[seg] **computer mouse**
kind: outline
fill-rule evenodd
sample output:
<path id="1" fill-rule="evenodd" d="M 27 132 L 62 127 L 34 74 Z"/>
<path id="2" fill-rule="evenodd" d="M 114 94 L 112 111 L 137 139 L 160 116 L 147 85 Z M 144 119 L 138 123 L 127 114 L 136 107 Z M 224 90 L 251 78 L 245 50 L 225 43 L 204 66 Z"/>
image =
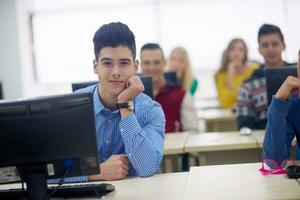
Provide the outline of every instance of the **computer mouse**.
<path id="1" fill-rule="evenodd" d="M 246 127 L 242 127 L 240 130 L 240 135 L 248 136 L 249 135 L 253 132 L 252 131 L 250 128 Z"/>
<path id="2" fill-rule="evenodd" d="M 286 169 L 286 173 L 288 177 L 289 178 L 293 179 L 297 179 L 300 178 L 300 166 L 294 165 L 290 165 L 292 166 L 288 166 Z"/>

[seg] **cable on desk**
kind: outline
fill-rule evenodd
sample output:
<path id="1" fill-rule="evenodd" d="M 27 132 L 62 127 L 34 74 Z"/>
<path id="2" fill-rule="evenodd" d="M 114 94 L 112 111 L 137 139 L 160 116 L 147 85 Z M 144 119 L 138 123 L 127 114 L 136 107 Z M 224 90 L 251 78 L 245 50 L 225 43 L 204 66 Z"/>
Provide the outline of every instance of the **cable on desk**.
<path id="1" fill-rule="evenodd" d="M 260 152 L 259 142 L 257 138 L 253 135 L 251 134 L 250 136 L 255 140 L 256 144 L 257 157 L 259 162 L 262 161 L 262 156 Z"/>
<path id="2" fill-rule="evenodd" d="M 63 177 L 61 178 L 56 189 L 49 195 L 49 198 L 54 195 L 57 190 L 64 184 L 64 181 L 68 174 L 70 170 L 70 168 L 66 169 L 66 170 Z"/>
<path id="3" fill-rule="evenodd" d="M 21 180 L 22 188 L 21 199 L 24 200 L 24 183 L 23 179 Z"/>
<path id="4" fill-rule="evenodd" d="M 299 179 L 295 179 L 299 186 L 300 186 L 300 182 Z"/>

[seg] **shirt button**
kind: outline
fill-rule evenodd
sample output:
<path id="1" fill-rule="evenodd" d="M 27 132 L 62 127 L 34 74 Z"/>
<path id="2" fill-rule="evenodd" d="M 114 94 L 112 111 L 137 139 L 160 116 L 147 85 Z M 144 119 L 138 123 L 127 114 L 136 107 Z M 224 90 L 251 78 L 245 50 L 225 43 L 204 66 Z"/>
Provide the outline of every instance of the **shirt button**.
<path id="1" fill-rule="evenodd" d="M 123 132 L 123 129 L 120 129 L 121 132 Z"/>
<path id="2" fill-rule="evenodd" d="M 131 153 L 127 154 L 130 156 L 131 156 Z"/>
<path id="3" fill-rule="evenodd" d="M 105 141 L 108 145 L 109 141 L 108 140 Z"/>

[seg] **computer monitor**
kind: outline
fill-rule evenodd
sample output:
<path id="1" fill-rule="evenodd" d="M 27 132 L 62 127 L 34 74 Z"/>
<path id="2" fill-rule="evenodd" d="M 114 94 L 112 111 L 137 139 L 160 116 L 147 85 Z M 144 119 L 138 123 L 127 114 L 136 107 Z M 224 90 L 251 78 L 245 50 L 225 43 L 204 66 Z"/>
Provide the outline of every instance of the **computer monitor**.
<path id="1" fill-rule="evenodd" d="M 146 76 L 141 74 L 139 74 L 139 76 L 143 84 L 145 89 L 144 89 L 143 93 L 147 95 L 153 99 L 153 89 L 152 78 L 150 76 Z"/>
<path id="2" fill-rule="evenodd" d="M 142 92 L 144 93 L 153 99 L 153 93 L 152 78 L 150 76 L 146 76 L 142 74 L 138 74 L 145 88 L 146 89 Z M 81 89 L 89 86 L 94 85 L 98 83 L 98 81 L 91 81 L 89 82 L 73 83 L 72 84 L 72 90 L 73 92 L 79 89 Z"/>
<path id="3" fill-rule="evenodd" d="M 94 116 L 93 101 L 92 94 L 88 93 L 81 93 L 79 94 L 70 94 L 15 101 L 5 101 L 0 103 L 0 168 L 7 167 L 16 167 L 22 180 L 26 182 L 27 188 L 27 194 L 30 199 L 47 199 L 47 179 L 99 174 L 99 163 Z"/>
<path id="4" fill-rule="evenodd" d="M 297 77 L 297 70 L 296 65 L 291 65 L 293 66 L 288 66 L 277 68 L 269 68 L 265 70 L 266 86 L 267 93 L 267 97 L 268 105 L 270 105 L 272 98 L 273 94 L 274 96 L 278 90 L 288 76 L 292 76 Z"/>
<path id="5" fill-rule="evenodd" d="M 76 83 L 72 83 L 72 90 L 73 92 L 80 89 L 93 85 L 98 84 L 98 81 L 91 81 L 87 82 L 82 82 Z"/>
<path id="6" fill-rule="evenodd" d="M 177 79 L 176 72 L 174 71 L 167 71 L 169 72 L 165 72 L 164 75 L 164 76 L 168 83 L 175 84 L 179 84 L 179 81 Z"/>
<path id="7" fill-rule="evenodd" d="M 0 84 L 0 99 L 3 99 L 2 84 L 1 81 Z"/>

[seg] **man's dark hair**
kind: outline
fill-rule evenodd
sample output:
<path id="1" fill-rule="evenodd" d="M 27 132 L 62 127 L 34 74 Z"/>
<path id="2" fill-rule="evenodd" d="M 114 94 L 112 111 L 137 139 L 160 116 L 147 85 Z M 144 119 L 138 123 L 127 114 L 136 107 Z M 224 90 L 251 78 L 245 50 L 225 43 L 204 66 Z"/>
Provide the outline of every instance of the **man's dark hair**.
<path id="1" fill-rule="evenodd" d="M 283 44 L 285 44 L 284 39 L 284 37 L 282 33 L 280 28 L 277 26 L 270 24 L 263 24 L 260 28 L 258 34 L 258 43 L 260 43 L 260 37 L 264 35 L 273 34 L 273 33 L 278 34 Z"/>
<path id="2" fill-rule="evenodd" d="M 148 43 L 144 44 L 141 48 L 141 52 L 144 50 L 154 50 L 159 49 L 161 52 L 163 59 L 164 57 L 164 53 L 162 49 L 159 44 L 155 43 Z"/>
<path id="3" fill-rule="evenodd" d="M 136 57 L 136 50 L 135 37 L 133 33 L 129 28 L 128 26 L 120 22 L 114 22 L 112 23 L 102 25 L 96 32 L 95 32 L 93 40 L 94 46 L 94 52 L 96 60 L 98 60 L 99 54 L 102 48 L 107 47 L 111 47 L 115 48 L 120 45 L 128 47 L 130 50 L 134 60 Z"/>

